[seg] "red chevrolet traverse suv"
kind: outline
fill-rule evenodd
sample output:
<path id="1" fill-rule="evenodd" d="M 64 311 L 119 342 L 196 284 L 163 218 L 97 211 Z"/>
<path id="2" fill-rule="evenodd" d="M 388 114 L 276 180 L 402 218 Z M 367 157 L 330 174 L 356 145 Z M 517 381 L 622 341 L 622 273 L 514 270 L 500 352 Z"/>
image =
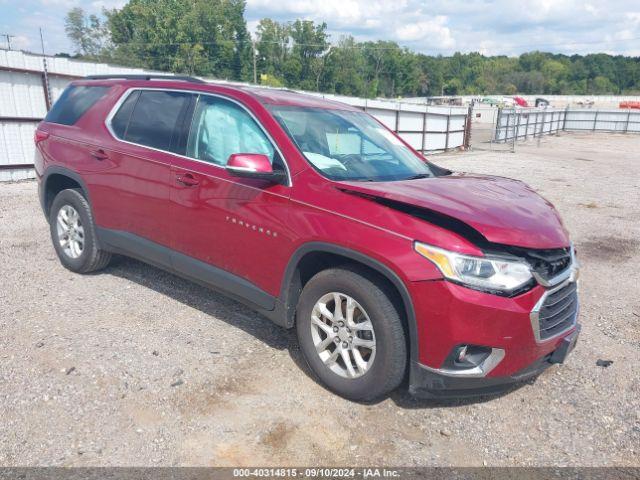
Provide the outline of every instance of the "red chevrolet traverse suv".
<path id="1" fill-rule="evenodd" d="M 86 273 L 106 267 L 113 253 L 131 256 L 220 291 L 244 303 L 285 328 L 296 328 L 300 346 L 312 371 L 333 392 L 353 400 L 372 400 L 390 393 L 407 377 L 410 393 L 434 398 L 492 393 L 511 383 L 535 377 L 552 363 L 562 363 L 578 337 L 577 261 L 568 234 L 553 206 L 521 182 L 501 177 L 454 173 L 429 162 L 376 119 L 354 107 L 288 91 L 206 83 L 189 77 L 99 76 L 72 82 L 35 131 L 36 166 L 41 204 L 50 225 L 52 242 L 62 264 L 73 272 Z"/>

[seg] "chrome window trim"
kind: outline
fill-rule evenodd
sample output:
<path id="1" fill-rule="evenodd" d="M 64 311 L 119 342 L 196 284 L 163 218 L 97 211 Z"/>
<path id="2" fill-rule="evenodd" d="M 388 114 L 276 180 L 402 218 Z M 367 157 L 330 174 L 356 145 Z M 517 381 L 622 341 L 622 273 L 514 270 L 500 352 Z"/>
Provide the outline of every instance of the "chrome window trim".
<path id="1" fill-rule="evenodd" d="M 202 95 L 206 95 L 218 98 L 234 103 L 247 113 L 253 119 L 272 145 L 275 151 L 277 151 L 285 167 L 287 178 L 286 187 L 292 187 L 292 176 L 285 158 L 277 144 L 261 123 L 249 109 L 240 102 L 230 97 L 220 94 L 194 90 L 170 88 L 152 87 L 129 87 L 121 96 L 111 109 L 104 122 L 105 126 L 112 138 L 118 142 L 124 143 L 167 154 L 176 156 L 188 160 L 219 168 L 225 170 L 225 166 L 216 164 L 173 152 L 125 140 L 117 136 L 113 130 L 111 123 L 113 118 L 119 110 L 122 105 L 131 94 L 136 91 L 168 91 L 182 93 L 192 94 L 197 96 Z M 249 153 L 247 152 L 237 152 L 240 153 Z M 192 128 L 190 123 L 189 128 Z"/>

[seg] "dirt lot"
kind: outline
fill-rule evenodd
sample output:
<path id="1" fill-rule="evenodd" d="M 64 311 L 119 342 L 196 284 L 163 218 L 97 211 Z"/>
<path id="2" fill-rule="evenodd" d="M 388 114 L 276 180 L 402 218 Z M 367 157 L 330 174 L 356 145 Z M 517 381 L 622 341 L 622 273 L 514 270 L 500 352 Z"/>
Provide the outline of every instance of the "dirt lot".
<path id="1" fill-rule="evenodd" d="M 516 153 L 474 152 L 434 157 L 437 162 L 453 169 L 496 174 L 524 179 L 558 207 L 577 245 L 583 267 L 581 289 L 583 333 L 578 346 L 566 365 L 549 369 L 536 381 L 497 398 L 439 403 L 413 400 L 402 391 L 379 403 L 367 406 L 345 401 L 324 390 L 307 374 L 293 336 L 234 301 L 136 261 L 121 259 L 101 274 L 78 276 L 60 267 L 50 243 L 47 227 L 36 200 L 36 183 L 2 184 L 0 192 L 0 465 L 372 465 L 640 465 L 640 159 L 640 135 L 569 135 L 545 139 L 539 147 L 518 145 Z M 614 361 L 608 368 L 595 366 L 598 358 Z"/>

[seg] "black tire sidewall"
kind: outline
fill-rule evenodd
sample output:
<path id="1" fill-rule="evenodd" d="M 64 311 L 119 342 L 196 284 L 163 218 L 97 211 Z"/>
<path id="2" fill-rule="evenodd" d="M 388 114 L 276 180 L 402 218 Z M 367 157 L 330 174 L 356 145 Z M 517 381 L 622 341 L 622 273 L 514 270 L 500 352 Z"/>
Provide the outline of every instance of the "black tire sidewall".
<path id="1" fill-rule="evenodd" d="M 96 246 L 91 214 L 88 210 L 88 203 L 81 193 L 76 190 L 68 189 L 62 191 L 55 197 L 50 210 L 49 220 L 51 237 L 54 248 L 63 266 L 72 271 L 81 273 L 85 271 L 90 263 L 95 254 Z M 66 205 L 70 205 L 78 212 L 84 231 L 84 247 L 81 255 L 77 258 L 71 258 L 65 253 L 59 243 L 57 231 L 57 215 L 61 208 Z"/>
<path id="2" fill-rule="evenodd" d="M 300 347 L 310 368 L 329 389 L 346 398 L 357 400 L 372 400 L 386 394 L 399 385 L 404 375 L 404 365 L 398 369 L 398 356 L 402 356 L 406 365 L 406 344 L 399 315 L 385 292 L 375 283 L 350 270 L 334 269 L 319 273 L 307 283 L 299 300 L 296 316 L 297 335 Z M 316 351 L 311 334 L 311 313 L 316 302 L 324 295 L 334 291 L 341 292 L 354 298 L 366 311 L 372 323 L 376 339 L 376 356 L 370 370 L 360 377 L 350 379 L 339 376 L 324 365 Z"/>

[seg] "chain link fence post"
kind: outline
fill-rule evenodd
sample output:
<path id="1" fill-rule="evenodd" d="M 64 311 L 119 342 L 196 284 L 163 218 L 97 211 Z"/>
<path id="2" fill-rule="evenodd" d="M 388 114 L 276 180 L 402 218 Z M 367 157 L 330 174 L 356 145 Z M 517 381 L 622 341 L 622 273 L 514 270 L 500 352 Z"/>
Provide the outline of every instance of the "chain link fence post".
<path id="1" fill-rule="evenodd" d="M 471 103 L 468 109 L 466 121 L 465 125 L 464 134 L 463 144 L 464 150 L 469 150 L 471 143 L 471 129 L 473 110 L 473 103 Z"/>

